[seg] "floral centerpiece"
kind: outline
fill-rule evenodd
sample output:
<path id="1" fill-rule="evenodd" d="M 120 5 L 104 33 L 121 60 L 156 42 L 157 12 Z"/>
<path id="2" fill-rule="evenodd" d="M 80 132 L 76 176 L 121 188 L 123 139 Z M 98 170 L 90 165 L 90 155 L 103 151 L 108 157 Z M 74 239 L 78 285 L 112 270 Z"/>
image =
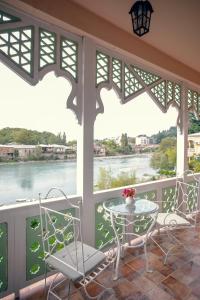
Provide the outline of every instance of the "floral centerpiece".
<path id="1" fill-rule="evenodd" d="M 122 196 L 125 197 L 126 204 L 132 204 L 134 202 L 134 198 L 136 194 L 136 189 L 134 188 L 125 188 L 122 193 Z"/>

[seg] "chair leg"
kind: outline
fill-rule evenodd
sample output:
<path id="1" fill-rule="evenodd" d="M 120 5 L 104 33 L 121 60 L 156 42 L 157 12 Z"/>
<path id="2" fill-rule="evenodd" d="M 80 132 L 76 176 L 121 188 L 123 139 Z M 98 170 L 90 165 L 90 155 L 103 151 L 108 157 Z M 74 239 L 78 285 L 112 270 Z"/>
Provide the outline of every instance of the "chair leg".
<path id="1" fill-rule="evenodd" d="M 150 273 L 154 272 L 150 269 L 149 268 L 149 263 L 147 249 L 147 242 L 144 243 L 144 248 L 145 260 L 146 268 L 146 272 Z"/>
<path id="2" fill-rule="evenodd" d="M 47 265 L 45 261 L 45 279 L 44 277 L 45 281 L 45 287 L 44 290 L 46 296 L 47 293 Z"/>

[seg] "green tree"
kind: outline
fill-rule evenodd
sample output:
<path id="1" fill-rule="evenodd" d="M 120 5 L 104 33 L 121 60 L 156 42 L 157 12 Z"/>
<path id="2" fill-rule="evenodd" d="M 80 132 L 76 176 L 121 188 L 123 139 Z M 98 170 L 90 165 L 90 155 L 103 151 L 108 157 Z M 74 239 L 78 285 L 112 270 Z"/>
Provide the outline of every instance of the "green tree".
<path id="1" fill-rule="evenodd" d="M 62 144 L 65 145 L 66 145 L 66 135 L 64 131 L 62 139 Z"/>
<path id="2" fill-rule="evenodd" d="M 177 131 L 176 127 L 171 127 L 167 130 L 159 131 L 158 133 L 151 136 L 151 139 L 155 142 L 153 143 L 159 144 L 162 140 L 163 139 L 167 137 L 176 137 L 177 133 Z"/>
<path id="3" fill-rule="evenodd" d="M 40 132 L 26 129 L 22 128 L 11 128 L 7 127 L 0 130 L 0 144 L 7 144 L 12 143 L 36 145 L 39 144 L 62 144 L 63 142 L 63 137 L 61 138 L 52 133 L 44 131 L 45 132 Z"/>
<path id="4" fill-rule="evenodd" d="M 121 141 L 120 139 L 121 146 L 119 151 L 121 152 L 119 153 L 128 154 L 132 152 L 132 149 L 128 142 L 128 138 L 127 133 L 121 135 Z"/>
<path id="5" fill-rule="evenodd" d="M 116 142 L 112 139 L 106 139 L 102 141 L 102 145 L 104 145 L 106 150 L 106 154 L 109 155 L 116 155 L 118 153 L 119 149 L 119 148 Z"/>
<path id="6" fill-rule="evenodd" d="M 200 132 L 200 121 L 196 119 L 195 115 L 193 113 L 189 113 L 189 128 L 188 133 L 190 134 Z"/>
<path id="7" fill-rule="evenodd" d="M 121 135 L 121 141 L 120 139 L 121 145 L 122 149 L 123 148 L 128 146 L 128 140 L 127 133 Z"/>
<path id="8" fill-rule="evenodd" d="M 136 178 L 135 173 L 134 171 L 126 172 L 120 172 L 116 177 L 112 175 L 112 171 L 111 168 L 106 169 L 106 168 L 101 167 L 99 170 L 99 173 L 96 188 L 98 190 L 108 189 L 113 188 L 125 186 L 130 185 L 132 185 L 136 183 Z"/>
<path id="9" fill-rule="evenodd" d="M 158 169 L 172 170 L 175 168 L 176 164 L 176 139 L 174 138 L 164 138 L 161 142 L 158 148 L 153 154 L 151 159 L 151 163 L 150 163 L 153 168 Z"/>

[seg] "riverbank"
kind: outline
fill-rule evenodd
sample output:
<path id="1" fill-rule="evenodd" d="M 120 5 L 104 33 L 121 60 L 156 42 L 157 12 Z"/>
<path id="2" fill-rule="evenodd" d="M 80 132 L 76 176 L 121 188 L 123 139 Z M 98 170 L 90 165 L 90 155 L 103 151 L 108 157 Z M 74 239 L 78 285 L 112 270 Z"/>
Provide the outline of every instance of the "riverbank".
<path id="1" fill-rule="evenodd" d="M 48 163 L 57 162 L 55 163 L 64 162 L 76 162 L 76 158 L 68 158 L 70 159 L 66 159 L 50 160 L 34 160 L 18 161 L 14 161 L 0 162 L 0 166 L 3 165 L 9 165 L 20 164 L 35 163 L 39 163 L 37 162 L 44 163 Z M 94 159 L 97 160 L 111 159 L 124 158 L 139 157 L 143 156 L 144 157 L 150 156 L 153 154 L 151 153 L 142 153 L 138 154 L 139 153 L 135 154 L 123 155 L 105 156 L 94 156 Z"/>

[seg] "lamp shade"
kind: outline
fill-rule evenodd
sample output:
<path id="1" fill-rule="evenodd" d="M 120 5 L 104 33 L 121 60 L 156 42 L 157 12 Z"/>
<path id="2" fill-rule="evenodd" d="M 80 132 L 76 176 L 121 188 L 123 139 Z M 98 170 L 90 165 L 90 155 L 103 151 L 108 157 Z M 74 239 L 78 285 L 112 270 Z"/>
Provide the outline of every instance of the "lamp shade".
<path id="1" fill-rule="evenodd" d="M 129 12 L 131 15 L 133 27 L 133 31 L 139 36 L 141 36 L 148 32 L 149 32 L 151 17 L 151 15 L 153 11 L 153 9 L 149 1 L 147 0 L 143 1 L 136 1 L 131 8 Z"/>

